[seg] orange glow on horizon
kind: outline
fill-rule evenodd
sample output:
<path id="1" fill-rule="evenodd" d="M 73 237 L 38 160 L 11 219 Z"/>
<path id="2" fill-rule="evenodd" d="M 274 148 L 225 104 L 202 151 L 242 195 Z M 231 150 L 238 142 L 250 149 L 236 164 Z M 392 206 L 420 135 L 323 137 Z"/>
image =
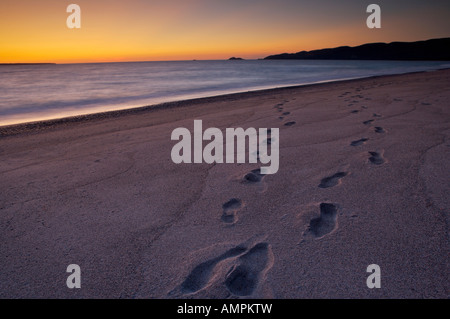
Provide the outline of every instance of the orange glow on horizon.
<path id="1" fill-rule="evenodd" d="M 366 15 L 364 6 L 342 10 L 342 16 L 319 8 L 312 8 L 312 4 L 302 7 L 299 1 L 256 1 L 176 0 L 170 2 L 134 0 L 125 1 L 109 0 L 79 0 L 75 1 L 47 0 L 3 0 L 0 4 L 0 63 L 24 63 L 51 62 L 60 63 L 168 60 L 200 60 L 225 59 L 234 56 L 250 59 L 263 58 L 268 55 L 286 52 L 294 52 L 346 45 L 356 45 L 371 42 L 411 41 L 445 36 L 446 27 L 425 29 L 415 22 L 414 15 L 393 20 L 384 19 L 382 30 L 368 30 L 365 24 Z M 78 3 L 82 10 L 82 29 L 69 29 L 66 25 L 66 7 L 71 3 Z"/>

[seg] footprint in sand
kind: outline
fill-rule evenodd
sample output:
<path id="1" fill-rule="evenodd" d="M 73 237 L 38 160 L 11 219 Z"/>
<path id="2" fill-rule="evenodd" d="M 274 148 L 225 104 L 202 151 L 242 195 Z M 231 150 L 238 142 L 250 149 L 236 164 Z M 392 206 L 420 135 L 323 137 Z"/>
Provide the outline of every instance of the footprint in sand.
<path id="1" fill-rule="evenodd" d="M 320 216 L 311 220 L 308 230 L 315 238 L 320 238 L 332 232 L 336 228 L 337 224 L 337 209 L 334 204 L 326 203 L 320 203 Z"/>
<path id="2" fill-rule="evenodd" d="M 283 112 L 283 108 L 282 105 L 284 104 L 278 104 L 273 107 L 279 112 Z"/>
<path id="3" fill-rule="evenodd" d="M 372 119 L 370 120 L 364 121 L 363 123 L 364 125 L 368 125 L 372 123 L 373 122 L 375 121 Z"/>
<path id="4" fill-rule="evenodd" d="M 215 267 L 223 260 L 238 256 L 246 251 L 246 248 L 242 246 L 238 246 L 227 251 L 221 255 L 215 258 L 206 261 L 196 266 L 190 273 L 185 280 L 181 285 L 181 292 L 184 294 L 189 294 L 197 292 L 202 289 L 206 287 L 211 280 L 213 276 Z"/>
<path id="5" fill-rule="evenodd" d="M 271 134 L 271 128 L 270 128 L 268 129 L 267 130 L 267 134 L 268 138 L 263 141 L 266 143 L 268 144 L 266 145 L 271 145 L 274 140 L 272 139 Z M 259 162 L 260 158 L 260 154 L 259 150 L 252 154 L 256 154 L 257 159 Z"/>
<path id="6" fill-rule="evenodd" d="M 285 116 L 290 115 L 290 112 L 284 112 L 285 113 L 281 114 Z"/>
<path id="7" fill-rule="evenodd" d="M 321 182 L 318 187 L 321 188 L 328 188 L 333 187 L 341 183 L 340 179 L 341 180 L 344 177 L 348 175 L 348 172 L 339 172 L 333 175 L 322 179 Z"/>
<path id="8" fill-rule="evenodd" d="M 258 243 L 246 253 L 238 258 L 239 264 L 231 269 L 227 275 L 225 281 L 226 288 L 234 295 L 239 296 L 247 296 L 252 295 L 261 280 L 263 275 L 270 265 L 273 258 L 271 251 L 271 246 L 267 243 Z"/>
<path id="9" fill-rule="evenodd" d="M 386 162 L 382 154 L 378 152 L 369 152 L 370 155 L 369 160 L 372 164 L 379 165 L 380 165 Z"/>
<path id="10" fill-rule="evenodd" d="M 379 118 L 382 117 L 380 114 L 374 113 L 373 112 L 373 117 Z"/>
<path id="11" fill-rule="evenodd" d="M 357 110 L 353 110 L 349 113 L 356 114 L 360 112 L 361 111 Z"/>
<path id="12" fill-rule="evenodd" d="M 295 121 L 291 121 L 286 123 L 283 125 L 289 127 L 294 125 L 297 123 Z"/>
<path id="13" fill-rule="evenodd" d="M 361 139 L 353 141 L 349 144 L 352 146 L 359 146 L 364 144 L 370 139 L 366 138 L 361 138 Z"/>
<path id="14" fill-rule="evenodd" d="M 285 118 L 281 116 L 280 115 L 279 119 L 282 120 Z"/>
<path id="15" fill-rule="evenodd" d="M 261 174 L 261 170 L 259 169 L 255 169 L 248 173 L 244 176 L 244 181 L 248 183 L 258 183 L 262 181 L 264 179 L 265 175 L 266 174 Z"/>
<path id="16" fill-rule="evenodd" d="M 375 127 L 374 130 L 376 133 L 386 133 L 386 130 L 381 127 Z"/>
<path id="17" fill-rule="evenodd" d="M 222 205 L 223 212 L 222 215 L 221 220 L 226 223 L 229 224 L 235 224 L 238 220 L 237 216 L 237 212 L 241 209 L 243 205 L 241 200 L 236 198 L 232 198 L 227 202 Z"/>

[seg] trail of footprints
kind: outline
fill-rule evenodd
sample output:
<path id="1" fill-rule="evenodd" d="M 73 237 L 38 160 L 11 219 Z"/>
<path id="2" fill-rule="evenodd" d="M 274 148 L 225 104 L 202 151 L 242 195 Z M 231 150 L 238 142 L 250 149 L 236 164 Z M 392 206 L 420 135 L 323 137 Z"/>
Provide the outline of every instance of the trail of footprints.
<path id="1" fill-rule="evenodd" d="M 259 242 L 249 249 L 243 245 L 237 246 L 216 257 L 201 263 L 193 268 L 179 288 L 183 295 L 196 293 L 212 284 L 216 279 L 216 271 L 224 261 L 231 261 L 233 265 L 226 274 L 223 283 L 228 292 L 235 296 L 251 296 L 261 281 L 263 275 L 270 267 L 272 255 L 271 246 L 265 242 Z M 337 228 L 338 206 L 333 203 L 319 203 L 319 216 L 311 219 L 304 235 L 309 235 L 316 239 L 320 239 L 331 233 Z M 232 198 L 222 205 L 222 214 L 221 219 L 224 224 L 233 225 L 238 221 L 238 214 L 244 205 L 240 198 Z M 342 183 L 342 179 L 351 174 L 346 171 L 340 171 L 321 180 L 318 187 L 324 189 L 335 187 Z M 265 177 L 259 169 L 255 169 L 244 175 L 242 182 L 249 184 L 262 184 Z M 386 162 L 382 151 L 369 151 L 368 156 L 369 162 L 374 165 L 380 165 Z M 292 113 L 284 111 L 282 102 L 273 107 L 281 114 L 278 119 L 283 120 Z M 364 137 L 349 144 L 353 147 L 358 147 L 367 143 L 370 138 Z M 355 95 L 349 106 L 359 103 L 357 99 L 372 100 L 361 95 Z M 387 132 L 381 127 L 377 126 L 373 128 L 374 133 L 382 134 Z M 295 125 L 296 121 L 286 121 L 283 126 L 289 127 Z M 370 119 L 363 122 L 364 125 L 371 125 L 376 119 Z M 267 141 L 269 145 L 272 141 L 269 128 Z M 338 97 L 344 98 L 352 92 L 346 92 Z M 373 112 L 373 118 L 381 118 L 379 114 Z M 354 110 L 350 113 L 356 114 L 361 110 Z M 369 109 L 366 105 L 361 109 Z"/>
<path id="2" fill-rule="evenodd" d="M 320 213 L 319 217 L 311 219 L 310 223 L 304 235 L 310 234 L 316 238 L 321 238 L 332 232 L 337 226 L 337 222 L 338 210 L 336 205 L 331 203 L 321 203 L 319 207 Z M 318 187 L 324 189 L 334 187 L 341 184 L 341 180 L 349 174 L 349 172 L 342 171 L 322 179 Z M 386 161 L 383 155 L 383 151 L 368 151 L 368 159 L 371 164 L 376 165 L 384 164 Z M 364 145 L 369 141 L 369 138 L 365 137 L 350 142 L 350 146 L 357 147 Z M 357 103 L 359 103 L 358 99 L 370 100 L 370 98 L 364 98 L 361 94 L 349 97 L 354 99 L 347 106 L 352 106 Z M 381 114 L 373 113 L 372 118 L 361 123 L 368 126 L 372 124 L 375 120 L 374 118 L 381 118 Z M 373 129 L 375 133 L 383 134 L 387 132 L 381 127 L 378 126 Z M 352 93 L 350 92 L 345 92 L 338 97 L 343 98 Z M 356 114 L 362 111 L 355 109 L 350 112 L 352 114 Z M 362 109 L 368 109 L 368 106 L 361 106 Z M 349 102 L 348 98 L 344 101 Z"/>
<path id="3" fill-rule="evenodd" d="M 292 113 L 290 112 L 283 112 L 284 110 L 283 105 L 284 107 L 284 103 L 280 103 L 274 106 L 274 108 L 279 112 L 283 114 L 280 116 L 279 117 L 280 120 L 284 120 L 286 116 L 290 115 Z M 284 126 L 289 127 L 294 125 L 297 123 L 294 121 L 289 121 L 285 123 L 284 122 Z M 287 101 L 286 101 L 284 102 L 289 102 Z"/>
<path id="4" fill-rule="evenodd" d="M 368 158 L 370 163 L 376 165 L 380 165 L 385 163 L 386 161 L 383 155 L 383 151 L 380 152 L 376 151 L 368 151 Z M 350 99 L 354 99 L 347 106 L 352 106 L 357 103 L 364 99 L 366 101 L 372 100 L 369 98 L 365 98 L 360 94 L 351 96 L 343 101 L 350 102 Z M 352 141 L 350 145 L 355 147 L 360 146 L 365 144 L 370 140 L 365 137 L 358 140 Z M 374 118 L 361 122 L 365 125 L 370 126 L 374 122 L 376 118 L 380 118 L 383 116 L 377 113 L 373 113 L 372 116 Z M 387 132 L 384 128 L 379 126 L 376 126 L 372 128 L 374 132 L 379 134 L 383 134 Z M 338 97 L 343 98 L 352 93 L 350 92 L 345 92 Z M 360 113 L 360 110 L 351 110 L 352 114 Z M 394 98 L 393 101 L 402 101 L 402 99 Z M 363 109 L 368 109 L 368 107 L 364 105 L 360 107 Z M 362 90 L 361 88 L 355 91 L 359 92 Z"/>
<path id="5" fill-rule="evenodd" d="M 237 246 L 214 258 L 201 263 L 195 267 L 191 271 L 179 288 L 180 292 L 184 295 L 197 293 L 212 284 L 215 280 L 216 271 L 225 260 L 234 262 L 233 267 L 227 272 L 223 283 L 228 292 L 236 296 L 248 296 L 252 295 L 262 279 L 261 277 L 270 266 L 272 256 L 271 247 L 268 243 L 261 242 L 248 249 L 243 245 Z M 232 198 L 222 205 L 222 210 L 221 221 L 227 225 L 234 225 L 238 220 L 238 214 L 245 204 L 238 198 Z M 251 185 L 257 185 L 263 183 L 265 176 L 260 169 L 254 169 L 243 176 L 242 182 Z M 273 107 L 282 115 L 278 118 L 281 120 L 292 113 L 283 110 L 284 103 L 280 103 Z M 272 142 L 271 129 L 268 129 L 268 136 L 266 141 L 269 146 Z M 289 127 L 295 125 L 296 121 L 286 121 L 283 126 Z M 259 160 L 259 153 L 257 152 L 257 156 Z"/>

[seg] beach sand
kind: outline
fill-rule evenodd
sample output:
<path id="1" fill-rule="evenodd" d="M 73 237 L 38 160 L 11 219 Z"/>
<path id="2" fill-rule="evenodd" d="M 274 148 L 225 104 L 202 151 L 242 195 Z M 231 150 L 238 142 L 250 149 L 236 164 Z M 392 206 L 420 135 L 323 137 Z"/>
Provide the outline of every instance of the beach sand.
<path id="1" fill-rule="evenodd" d="M 232 95 L 168 104 L 158 108 L 126 111 L 59 121 L 0 128 L 0 298 L 448 298 L 449 252 L 448 232 L 450 133 L 450 69 L 431 72 L 373 78 Z M 280 168 L 277 174 L 262 176 L 261 181 L 245 182 L 243 177 L 261 164 L 173 164 L 170 154 L 175 142 L 169 139 L 174 128 L 183 127 L 193 130 L 193 119 L 202 119 L 204 127 L 280 128 Z M 77 263 L 81 268 L 81 289 L 68 289 L 66 267 Z M 366 284 L 371 263 L 381 267 L 381 289 L 369 289 Z"/>

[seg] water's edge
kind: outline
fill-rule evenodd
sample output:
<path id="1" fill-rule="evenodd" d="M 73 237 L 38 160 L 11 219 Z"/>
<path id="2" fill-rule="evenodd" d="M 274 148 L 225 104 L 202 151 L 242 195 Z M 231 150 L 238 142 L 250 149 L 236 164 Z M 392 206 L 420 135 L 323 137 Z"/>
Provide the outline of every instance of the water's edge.
<path id="1" fill-rule="evenodd" d="M 437 72 L 445 70 L 450 70 L 450 68 L 442 68 L 430 71 L 420 71 L 395 74 L 378 75 L 339 80 L 319 81 L 319 82 L 289 86 L 242 92 L 217 95 L 162 103 L 131 108 L 78 115 L 58 118 L 34 121 L 8 125 L 0 125 L 0 138 L 10 136 L 40 131 L 44 129 L 55 128 L 61 125 L 120 117 L 126 115 L 157 111 L 156 110 L 186 107 L 203 103 L 208 103 L 232 100 L 249 97 L 262 96 L 269 94 L 279 93 L 292 90 L 317 86 L 323 86 L 332 85 L 338 83 L 353 83 L 362 80 L 375 79 L 391 77 L 400 77 L 405 75 L 418 74 L 430 72 Z"/>

